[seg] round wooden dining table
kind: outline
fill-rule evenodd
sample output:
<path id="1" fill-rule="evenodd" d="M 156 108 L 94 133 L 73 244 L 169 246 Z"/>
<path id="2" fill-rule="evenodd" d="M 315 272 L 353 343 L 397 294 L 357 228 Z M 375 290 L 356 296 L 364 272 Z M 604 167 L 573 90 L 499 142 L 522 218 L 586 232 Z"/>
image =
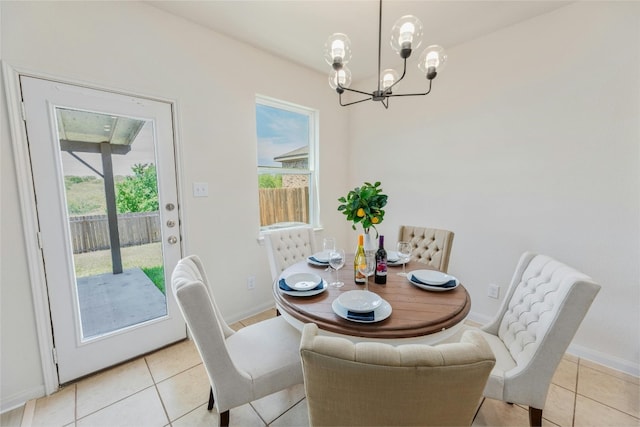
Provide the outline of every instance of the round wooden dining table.
<path id="1" fill-rule="evenodd" d="M 339 279 L 346 284 L 339 288 L 329 286 L 325 291 L 313 296 L 293 296 L 283 293 L 279 287 L 279 280 L 295 273 L 316 273 L 328 283 L 335 281 L 335 270 L 327 271 L 327 266 L 317 266 L 304 261 L 295 264 L 287 268 L 273 284 L 273 291 L 277 310 L 289 323 L 301 330 L 305 323 L 315 323 L 324 335 L 337 335 L 356 341 L 381 341 L 393 343 L 419 343 L 434 344 L 454 334 L 470 311 L 471 301 L 468 293 L 462 284 L 451 290 L 439 292 L 425 290 L 411 284 L 407 278 L 396 273 L 403 271 L 401 266 L 388 268 L 387 283 L 383 285 L 374 283 L 373 275 L 369 277 L 368 290 L 377 294 L 391 305 L 392 311 L 389 317 L 378 322 L 362 323 L 345 319 L 334 312 L 332 305 L 335 299 L 345 292 L 357 289 L 365 289 L 365 285 L 356 285 L 353 276 L 353 262 L 354 254 L 346 256 L 345 266 L 338 271 Z M 406 264 L 406 272 L 428 268 L 425 264 L 415 261 Z"/>

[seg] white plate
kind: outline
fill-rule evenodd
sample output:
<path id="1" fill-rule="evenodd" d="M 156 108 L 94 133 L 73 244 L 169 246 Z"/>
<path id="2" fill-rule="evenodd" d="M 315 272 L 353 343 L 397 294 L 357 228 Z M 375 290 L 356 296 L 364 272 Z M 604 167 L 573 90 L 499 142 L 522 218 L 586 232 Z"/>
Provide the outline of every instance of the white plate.
<path id="1" fill-rule="evenodd" d="M 353 290 L 342 293 L 336 300 L 341 306 L 350 311 L 360 313 L 371 312 L 381 305 L 384 300 L 378 295 L 372 292 L 363 290 Z"/>
<path id="2" fill-rule="evenodd" d="M 389 251 L 388 249 L 387 254 L 387 259 L 388 263 L 393 264 L 400 263 L 400 259 L 398 255 L 397 251 Z"/>
<path id="3" fill-rule="evenodd" d="M 329 261 L 329 259 L 330 251 L 322 251 L 312 255 L 315 259 L 319 261 L 324 263 L 324 262 L 328 263 Z"/>
<path id="4" fill-rule="evenodd" d="M 300 297 L 307 297 L 317 295 L 323 292 L 328 288 L 328 284 L 327 282 L 323 280 L 323 285 L 321 289 L 316 289 L 308 291 L 286 291 L 282 289 L 279 288 L 279 291 L 284 294 L 291 296 Z"/>
<path id="5" fill-rule="evenodd" d="M 327 261 L 321 261 L 317 258 L 315 257 L 319 254 L 315 254 L 311 257 L 307 257 L 307 262 L 310 264 L 318 266 L 329 266 L 328 257 L 327 258 L 326 257 Z"/>
<path id="6" fill-rule="evenodd" d="M 370 321 L 366 320 L 360 320 L 352 319 L 348 317 L 348 310 L 339 303 L 337 298 L 332 302 L 332 308 L 335 313 L 340 317 L 350 321 L 361 323 L 372 323 L 379 322 L 386 319 L 390 316 L 392 312 L 392 308 L 390 304 L 386 301 L 382 299 L 382 304 L 374 310 L 374 320 Z"/>
<path id="7" fill-rule="evenodd" d="M 295 273 L 285 278 L 285 282 L 287 286 L 298 291 L 306 291 L 311 290 L 316 287 L 321 283 L 322 279 L 321 277 L 315 274 L 311 273 Z"/>
<path id="8" fill-rule="evenodd" d="M 426 270 L 416 270 L 409 272 L 409 276 L 414 275 L 417 279 L 426 284 L 433 285 L 441 285 L 455 279 L 454 277 L 436 270 Z"/>
<path id="9" fill-rule="evenodd" d="M 428 291 L 441 292 L 450 291 L 458 287 L 459 286 L 459 282 L 456 278 L 455 280 L 455 286 L 451 287 L 433 286 L 427 285 L 413 281 L 411 278 L 412 277 L 410 273 L 409 272 L 407 278 L 409 282 L 415 286 L 423 289 Z"/>

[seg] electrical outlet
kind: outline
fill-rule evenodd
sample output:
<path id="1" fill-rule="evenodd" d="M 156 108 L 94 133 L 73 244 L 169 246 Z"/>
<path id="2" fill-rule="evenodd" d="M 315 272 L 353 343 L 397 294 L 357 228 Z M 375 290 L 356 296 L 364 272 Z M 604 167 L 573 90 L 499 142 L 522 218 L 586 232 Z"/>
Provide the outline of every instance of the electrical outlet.
<path id="1" fill-rule="evenodd" d="M 208 197 L 208 183 L 197 182 L 193 182 L 193 196 L 196 197 Z"/>
<path id="2" fill-rule="evenodd" d="M 490 284 L 488 288 L 488 290 L 487 295 L 491 298 L 497 299 L 499 298 L 500 288 L 498 285 L 494 284 Z"/>
<path id="3" fill-rule="evenodd" d="M 254 290 L 255 288 L 255 276 L 249 276 L 247 280 L 247 289 L 250 290 Z"/>

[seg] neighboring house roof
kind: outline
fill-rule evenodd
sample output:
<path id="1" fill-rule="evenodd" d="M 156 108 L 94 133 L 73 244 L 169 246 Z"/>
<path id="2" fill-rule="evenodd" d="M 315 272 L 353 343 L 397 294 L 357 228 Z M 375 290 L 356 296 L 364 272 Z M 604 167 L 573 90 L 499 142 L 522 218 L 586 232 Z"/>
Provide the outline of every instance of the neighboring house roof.
<path id="1" fill-rule="evenodd" d="M 281 162 L 287 162 L 295 160 L 306 159 L 308 158 L 309 153 L 308 149 L 308 145 L 296 149 L 289 152 L 276 157 L 274 157 L 274 161 Z"/>

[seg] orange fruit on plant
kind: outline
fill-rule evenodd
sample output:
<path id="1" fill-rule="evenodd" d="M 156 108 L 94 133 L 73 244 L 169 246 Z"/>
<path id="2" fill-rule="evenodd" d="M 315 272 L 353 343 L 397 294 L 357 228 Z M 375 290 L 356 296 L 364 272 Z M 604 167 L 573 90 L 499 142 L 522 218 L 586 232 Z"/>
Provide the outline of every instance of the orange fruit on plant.
<path id="1" fill-rule="evenodd" d="M 363 208 L 359 208 L 357 212 L 357 216 L 359 217 L 363 217 L 365 216 L 365 212 Z"/>

